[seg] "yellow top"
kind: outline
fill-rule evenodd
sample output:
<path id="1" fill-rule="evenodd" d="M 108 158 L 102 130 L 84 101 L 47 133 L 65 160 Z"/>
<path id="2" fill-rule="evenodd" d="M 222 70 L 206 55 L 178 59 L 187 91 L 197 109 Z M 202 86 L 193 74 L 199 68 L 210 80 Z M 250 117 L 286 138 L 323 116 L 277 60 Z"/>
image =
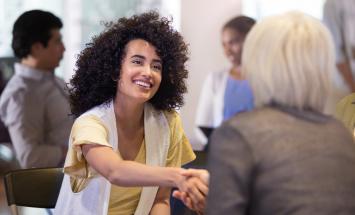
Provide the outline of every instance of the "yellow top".
<path id="1" fill-rule="evenodd" d="M 174 111 L 172 112 L 164 112 L 169 124 L 170 132 L 170 144 L 166 162 L 166 166 L 173 167 L 178 167 L 195 159 L 195 155 L 188 140 L 185 135 L 179 115 Z M 77 156 L 82 162 L 83 157 L 79 146 L 82 144 L 97 144 L 109 146 L 111 147 L 107 139 L 108 136 L 107 131 L 101 121 L 95 116 L 89 116 L 82 117 L 76 120 L 73 126 L 71 135 L 73 146 L 77 152 Z M 129 215 L 134 213 L 138 204 L 142 188 L 143 187 L 120 187 L 112 184 L 111 190 L 108 214 L 123 215 Z M 64 172 L 71 175 L 72 188 L 74 192 L 78 192 L 84 188 L 87 180 L 80 178 L 81 173 L 77 173 L 83 171 L 77 169 L 73 166 L 70 168 L 65 168 Z M 146 156 L 146 147 L 143 139 L 143 143 L 134 161 L 145 164 Z M 97 173 L 87 165 L 84 160 L 86 172 L 89 178 L 94 176 Z M 86 132 L 79 132 L 84 130 Z M 120 156 L 119 152 L 116 153 Z M 77 175 L 80 177 L 75 177 Z"/>
<path id="2" fill-rule="evenodd" d="M 346 127 L 352 134 L 354 134 L 355 122 L 355 93 L 352 93 L 344 98 L 337 104 L 336 109 L 336 116 L 339 120 L 343 122 Z"/>

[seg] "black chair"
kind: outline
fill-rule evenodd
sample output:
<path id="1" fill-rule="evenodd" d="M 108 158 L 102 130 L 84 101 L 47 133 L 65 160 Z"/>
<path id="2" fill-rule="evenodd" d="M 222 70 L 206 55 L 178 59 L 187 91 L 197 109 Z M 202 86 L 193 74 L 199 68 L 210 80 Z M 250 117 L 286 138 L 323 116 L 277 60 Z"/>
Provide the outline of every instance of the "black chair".
<path id="1" fill-rule="evenodd" d="M 4 178 L 4 183 L 7 200 L 8 204 L 11 208 L 12 214 L 17 215 L 18 213 L 17 206 L 33 207 L 40 208 L 54 208 L 58 197 L 64 175 L 61 168 L 34 168 L 30 169 L 26 169 L 18 170 L 11 171 L 6 174 Z"/>

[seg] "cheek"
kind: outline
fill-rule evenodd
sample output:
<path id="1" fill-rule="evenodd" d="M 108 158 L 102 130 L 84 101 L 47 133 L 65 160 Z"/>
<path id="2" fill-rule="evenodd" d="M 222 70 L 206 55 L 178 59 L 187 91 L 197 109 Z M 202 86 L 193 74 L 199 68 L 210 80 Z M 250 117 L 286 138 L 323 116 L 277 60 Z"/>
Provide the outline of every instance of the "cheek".
<path id="1" fill-rule="evenodd" d="M 242 49 L 242 46 L 240 44 L 237 44 L 233 45 L 233 51 L 236 53 L 240 53 Z"/>

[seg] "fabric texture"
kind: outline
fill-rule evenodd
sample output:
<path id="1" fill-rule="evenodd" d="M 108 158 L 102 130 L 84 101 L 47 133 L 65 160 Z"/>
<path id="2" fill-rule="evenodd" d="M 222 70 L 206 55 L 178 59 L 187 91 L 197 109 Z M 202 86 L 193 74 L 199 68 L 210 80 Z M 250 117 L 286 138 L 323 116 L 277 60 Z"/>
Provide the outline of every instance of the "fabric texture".
<path id="1" fill-rule="evenodd" d="M 208 169 L 211 175 L 207 207 L 207 215 L 232 214 L 238 215 L 247 214 L 255 215 L 294 214 L 300 215 L 317 214 L 328 215 L 339 214 L 349 215 L 355 213 L 355 173 L 354 169 L 355 163 L 355 145 L 350 134 L 340 122 L 332 118 L 322 114 L 310 111 L 301 111 L 291 108 L 273 106 L 258 109 L 240 114 L 225 123 L 213 133 L 211 140 L 211 148 L 209 156 Z"/>
<path id="2" fill-rule="evenodd" d="M 223 121 L 224 121 L 229 119 L 238 113 L 252 110 L 254 107 L 254 100 L 251 88 L 247 80 L 237 80 L 231 77 L 229 77 L 227 81 L 227 83 L 224 96 L 224 100 Z"/>
<path id="3" fill-rule="evenodd" d="M 345 62 L 347 58 L 350 62 L 353 75 L 355 77 L 355 27 L 354 23 L 355 17 L 355 1 L 351 0 L 327 0 L 324 5 L 324 9 L 323 18 L 325 23 L 331 32 L 334 39 L 337 57 L 337 62 Z"/>
<path id="4" fill-rule="evenodd" d="M 62 149 L 66 146 L 73 120 L 69 115 L 70 109 L 64 81 L 56 77 L 53 72 L 36 70 L 17 63 L 15 65 L 15 73 L 6 86 L 0 98 L 0 117 L 8 129 L 16 153 L 16 157 L 22 168 L 41 167 L 53 167 L 62 165 Z"/>
<path id="5" fill-rule="evenodd" d="M 246 90 L 247 86 L 238 89 L 235 84 L 230 85 L 227 90 L 227 85 L 229 77 L 230 77 L 229 72 L 230 69 L 222 69 L 222 70 L 208 74 L 203 86 L 200 96 L 199 102 L 197 107 L 195 123 L 196 126 L 195 131 L 197 137 L 199 141 L 203 144 L 207 144 L 207 138 L 198 127 L 200 126 L 205 127 L 215 128 L 219 126 L 223 121 L 224 117 L 229 118 L 239 112 L 244 111 L 242 107 L 249 109 L 251 105 L 249 104 L 253 102 L 253 97 L 249 95 L 252 89 Z M 249 91 L 248 95 L 240 100 L 240 98 L 235 98 L 234 96 L 241 96 L 243 92 Z M 233 99 L 229 98 L 227 102 L 225 98 L 231 95 Z M 238 90 L 238 92 L 232 92 L 229 90 Z M 241 81 L 244 86 L 246 81 Z M 243 102 L 248 104 L 242 104 Z"/>
<path id="6" fill-rule="evenodd" d="M 344 98 L 337 104 L 336 109 L 336 116 L 339 120 L 343 122 L 344 124 L 353 135 L 355 136 L 354 130 L 355 128 L 355 93 L 349 95 Z"/>
<path id="7" fill-rule="evenodd" d="M 71 137 L 72 147 L 70 147 L 65 167 L 64 172 L 70 175 L 71 186 L 75 192 L 86 192 L 87 187 L 92 183 L 93 179 L 100 178 L 106 183 L 105 189 L 110 191 L 106 193 L 101 193 L 106 202 L 102 213 L 95 208 L 92 214 L 117 214 L 148 214 L 157 191 L 157 187 L 146 187 L 142 189 L 141 187 L 128 188 L 115 186 L 111 186 L 108 181 L 96 173 L 86 162 L 80 149 L 80 144 L 99 144 L 111 147 L 117 152 L 118 156 L 120 156 L 117 145 L 117 132 L 112 104 L 111 101 L 109 111 L 103 115 L 97 114 L 90 112 L 77 119 L 73 126 Z M 145 139 L 140 149 L 135 161 L 142 163 L 147 163 L 148 165 L 171 166 L 180 166 L 181 163 L 188 162 L 194 159 L 194 155 L 190 146 L 184 134 L 180 120 L 176 112 L 166 113 L 158 112 L 154 111 L 150 104 L 145 106 Z M 157 121 L 161 123 L 166 121 L 166 128 L 162 127 L 157 127 Z M 159 157 L 160 161 L 152 162 L 152 157 Z M 102 118 L 110 119 L 111 123 L 106 123 Z M 153 150 L 166 151 L 162 153 L 157 153 Z M 151 147 L 154 142 L 158 142 L 158 145 Z M 79 212 L 73 208 L 72 214 Z M 89 201 L 84 198 L 83 201 Z"/>

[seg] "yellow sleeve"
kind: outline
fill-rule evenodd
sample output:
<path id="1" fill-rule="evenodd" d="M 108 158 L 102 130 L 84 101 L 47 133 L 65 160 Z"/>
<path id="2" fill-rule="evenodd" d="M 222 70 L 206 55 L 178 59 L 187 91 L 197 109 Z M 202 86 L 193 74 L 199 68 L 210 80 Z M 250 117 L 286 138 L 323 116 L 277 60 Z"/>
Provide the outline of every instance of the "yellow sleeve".
<path id="1" fill-rule="evenodd" d="M 66 159 L 64 166 L 64 173 L 65 173 L 71 176 L 71 183 L 73 192 L 78 192 L 84 188 L 89 179 L 97 175 L 96 171 L 89 166 L 86 161 L 81 149 L 81 145 L 86 144 L 97 144 L 102 145 L 113 148 L 108 142 L 108 131 L 107 129 L 99 118 L 93 115 L 89 115 L 87 116 L 81 117 L 76 120 L 73 125 L 70 136 L 70 143 Z"/>
<path id="2" fill-rule="evenodd" d="M 181 165 L 183 165 L 192 161 L 196 158 L 190 143 L 186 136 L 182 126 L 182 124 L 180 116 L 174 111 L 170 112 L 165 112 L 165 116 L 167 117 L 169 124 L 171 137 L 170 135 L 170 146 L 168 152 L 167 160 L 166 162 L 166 166 L 171 167 L 181 167 Z"/>
<path id="3" fill-rule="evenodd" d="M 352 133 L 355 126 L 355 93 L 349 95 L 344 98 L 337 104 L 336 109 L 336 118 L 343 122 L 346 127 Z"/>

